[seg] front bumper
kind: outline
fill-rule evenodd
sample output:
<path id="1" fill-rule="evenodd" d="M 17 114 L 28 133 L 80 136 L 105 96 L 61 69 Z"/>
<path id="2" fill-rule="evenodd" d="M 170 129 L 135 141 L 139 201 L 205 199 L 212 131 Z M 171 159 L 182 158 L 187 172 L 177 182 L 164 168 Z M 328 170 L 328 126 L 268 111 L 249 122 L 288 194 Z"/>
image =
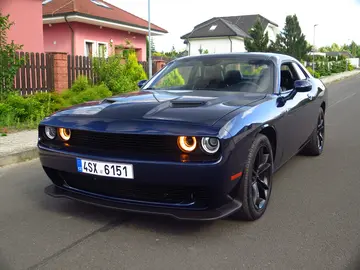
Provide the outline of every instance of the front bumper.
<path id="1" fill-rule="evenodd" d="M 116 159 L 103 156 L 99 153 L 95 156 L 68 152 L 49 149 L 39 144 L 39 156 L 43 167 L 53 184 L 45 189 L 46 194 L 56 197 L 64 197 L 91 204 L 125 211 L 165 215 L 184 220 L 212 220 L 219 219 L 232 214 L 242 206 L 240 201 L 229 195 L 239 181 L 230 181 L 231 176 L 235 171 L 231 167 L 228 157 L 213 163 L 195 164 L 130 160 Z M 131 180 L 92 176 L 77 172 L 76 158 L 80 158 L 119 163 L 133 163 L 136 178 Z M 162 193 L 166 193 L 169 197 L 173 196 L 179 201 L 155 201 L 159 198 L 163 200 Z M 123 197 L 122 189 L 126 190 L 126 196 L 139 192 L 135 195 L 141 194 L 141 199 L 135 196 L 129 197 Z M 192 202 L 186 192 L 191 192 Z M 152 196 L 151 200 L 147 200 L 143 197 Z M 240 169 L 237 165 L 235 170 Z"/>
<path id="2" fill-rule="evenodd" d="M 163 215 L 182 220 L 205 221 L 209 221 L 223 218 L 230 215 L 240 209 L 241 205 L 240 202 L 229 197 L 227 203 L 217 208 L 199 211 L 172 208 L 172 209 L 165 208 L 133 204 L 129 204 L 122 202 L 118 202 L 111 200 L 106 200 L 93 195 L 85 194 L 81 192 L 71 191 L 51 185 L 45 188 L 45 193 L 56 198 L 66 198 L 102 207 L 124 211 L 147 214 Z"/>

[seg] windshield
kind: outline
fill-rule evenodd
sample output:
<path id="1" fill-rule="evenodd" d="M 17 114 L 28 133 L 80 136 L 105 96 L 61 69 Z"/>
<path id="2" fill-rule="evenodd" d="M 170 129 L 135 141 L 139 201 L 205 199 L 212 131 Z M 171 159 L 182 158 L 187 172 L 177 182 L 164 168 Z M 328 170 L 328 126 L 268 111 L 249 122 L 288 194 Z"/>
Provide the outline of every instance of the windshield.
<path id="1" fill-rule="evenodd" d="M 271 92 L 273 89 L 274 75 L 274 66 L 273 61 L 258 57 L 252 58 L 245 56 L 233 56 L 229 57 L 209 56 L 204 57 L 188 58 L 177 60 L 168 64 L 144 89 L 169 90 L 206 90 L 225 91 L 248 92 Z"/>

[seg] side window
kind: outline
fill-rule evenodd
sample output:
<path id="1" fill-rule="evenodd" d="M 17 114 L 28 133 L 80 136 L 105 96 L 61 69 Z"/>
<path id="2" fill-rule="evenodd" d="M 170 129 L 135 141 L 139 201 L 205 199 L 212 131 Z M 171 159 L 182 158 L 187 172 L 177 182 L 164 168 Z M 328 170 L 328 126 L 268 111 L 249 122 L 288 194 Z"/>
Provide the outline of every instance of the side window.
<path id="1" fill-rule="evenodd" d="M 293 89 L 295 78 L 294 73 L 295 73 L 291 62 L 287 62 L 289 63 L 283 63 L 281 67 L 280 82 L 281 91 L 287 91 Z"/>
<path id="2" fill-rule="evenodd" d="M 296 63 L 291 64 L 293 65 L 293 67 L 297 74 L 298 79 L 303 80 L 305 80 L 307 77 L 305 73 L 304 75 L 304 73 Z"/>
<path id="3" fill-rule="evenodd" d="M 172 70 L 172 71 L 163 76 L 163 77 L 160 81 L 156 83 L 155 87 L 158 88 L 176 87 L 180 87 L 185 85 L 188 83 L 189 77 L 192 67 L 190 66 L 182 66 Z"/>

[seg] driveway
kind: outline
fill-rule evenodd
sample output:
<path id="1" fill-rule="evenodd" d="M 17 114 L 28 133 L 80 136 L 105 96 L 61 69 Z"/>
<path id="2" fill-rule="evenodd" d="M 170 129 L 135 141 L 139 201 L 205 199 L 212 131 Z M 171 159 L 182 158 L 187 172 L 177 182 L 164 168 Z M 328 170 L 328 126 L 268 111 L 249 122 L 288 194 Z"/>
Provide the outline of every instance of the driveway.
<path id="1" fill-rule="evenodd" d="M 194 269 L 198 270 L 225 269 L 360 269 L 360 139 L 360 75 L 340 82 L 334 83 L 329 88 L 330 104 L 327 109 L 326 129 L 326 144 L 323 156 L 315 158 L 296 156 L 275 175 L 272 197 L 266 214 L 256 222 L 238 222 L 227 219 L 209 223 L 181 222 L 166 218 L 123 213 L 46 196 L 42 190 L 50 183 L 44 174 L 37 160 L 0 169 L 0 269 L 129 269 Z"/>

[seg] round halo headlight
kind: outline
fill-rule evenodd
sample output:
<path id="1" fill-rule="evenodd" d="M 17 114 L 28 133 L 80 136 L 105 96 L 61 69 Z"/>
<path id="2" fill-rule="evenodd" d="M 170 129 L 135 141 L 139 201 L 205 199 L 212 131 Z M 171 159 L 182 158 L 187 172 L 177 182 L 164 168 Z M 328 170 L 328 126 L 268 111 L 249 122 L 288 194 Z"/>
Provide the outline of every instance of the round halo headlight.
<path id="1" fill-rule="evenodd" d="M 45 126 L 45 134 L 47 138 L 51 140 L 55 139 L 56 135 L 56 128 L 48 126 Z"/>
<path id="2" fill-rule="evenodd" d="M 178 145 L 180 149 L 181 150 L 186 153 L 189 153 L 195 150 L 197 145 L 197 141 L 195 137 L 179 136 L 177 142 L 178 140 Z"/>
<path id="3" fill-rule="evenodd" d="M 213 154 L 217 152 L 218 151 L 220 147 L 220 143 L 218 139 L 216 138 L 207 137 L 203 137 L 201 141 L 201 146 L 204 151 L 209 154 Z"/>
<path id="4" fill-rule="evenodd" d="M 58 130 L 60 138 L 64 141 L 68 141 L 70 138 L 71 137 L 71 133 L 70 129 L 64 128 L 59 128 Z"/>

